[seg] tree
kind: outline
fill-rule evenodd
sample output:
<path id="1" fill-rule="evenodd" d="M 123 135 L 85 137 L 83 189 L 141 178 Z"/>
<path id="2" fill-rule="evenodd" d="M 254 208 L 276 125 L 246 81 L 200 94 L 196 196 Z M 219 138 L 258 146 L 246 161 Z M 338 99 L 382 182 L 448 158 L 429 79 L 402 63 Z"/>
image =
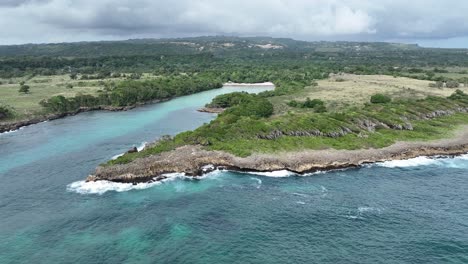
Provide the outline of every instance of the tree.
<path id="1" fill-rule="evenodd" d="M 68 84 L 67 83 L 66 88 L 71 89 L 73 88 L 73 85 L 72 84 Z"/>
<path id="2" fill-rule="evenodd" d="M 29 93 L 30 87 L 27 85 L 24 84 L 20 86 L 19 92 L 22 93 L 26 94 Z"/>
<path id="3" fill-rule="evenodd" d="M 72 73 L 68 76 L 70 76 L 70 79 L 75 80 L 77 79 L 77 73 Z"/>

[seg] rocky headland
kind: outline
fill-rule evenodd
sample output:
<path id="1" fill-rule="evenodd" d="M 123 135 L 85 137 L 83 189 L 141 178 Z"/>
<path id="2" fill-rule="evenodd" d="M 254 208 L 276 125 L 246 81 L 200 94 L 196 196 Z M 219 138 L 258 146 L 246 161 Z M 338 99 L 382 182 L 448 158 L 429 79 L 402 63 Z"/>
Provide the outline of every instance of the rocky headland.
<path id="1" fill-rule="evenodd" d="M 337 150 L 333 149 L 313 150 L 305 150 L 294 152 L 289 152 L 266 154 L 256 154 L 246 157 L 238 157 L 222 151 L 208 151 L 199 146 L 190 145 L 181 147 L 171 151 L 135 160 L 130 163 L 121 165 L 101 166 L 97 168 L 94 174 L 88 177 L 86 181 L 93 181 L 106 180 L 116 182 L 136 183 L 161 180 L 166 178 L 163 174 L 172 173 L 184 173 L 189 176 L 197 177 L 216 169 L 224 169 L 238 171 L 257 171 L 264 172 L 269 171 L 286 170 L 298 173 L 304 173 L 353 167 L 357 167 L 364 164 L 394 160 L 401 160 L 413 158 L 420 156 L 436 156 L 440 155 L 449 156 L 464 154 L 468 152 L 468 126 L 462 126 L 452 138 L 425 142 L 398 142 L 390 146 L 379 149 Z"/>

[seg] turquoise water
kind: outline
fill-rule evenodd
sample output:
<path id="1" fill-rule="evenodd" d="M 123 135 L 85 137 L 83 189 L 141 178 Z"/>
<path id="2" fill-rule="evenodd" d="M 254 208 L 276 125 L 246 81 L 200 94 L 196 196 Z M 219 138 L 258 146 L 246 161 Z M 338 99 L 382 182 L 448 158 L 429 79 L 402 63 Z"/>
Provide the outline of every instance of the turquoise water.
<path id="1" fill-rule="evenodd" d="M 211 120 L 214 115 L 194 111 L 215 96 L 238 88 L 222 88 L 124 112 L 93 112 L 30 126 L 16 132 L 0 135 L 0 263 L 468 263 L 468 156 L 437 159 L 420 158 L 402 162 L 392 162 L 355 169 L 301 176 L 278 172 L 262 175 L 216 171 L 199 180 L 193 180 L 175 174 L 166 182 L 152 185 L 144 184 L 136 186 L 110 183 L 86 184 L 82 181 L 97 165 L 130 148 L 153 140 L 159 136 L 191 129 Z"/>

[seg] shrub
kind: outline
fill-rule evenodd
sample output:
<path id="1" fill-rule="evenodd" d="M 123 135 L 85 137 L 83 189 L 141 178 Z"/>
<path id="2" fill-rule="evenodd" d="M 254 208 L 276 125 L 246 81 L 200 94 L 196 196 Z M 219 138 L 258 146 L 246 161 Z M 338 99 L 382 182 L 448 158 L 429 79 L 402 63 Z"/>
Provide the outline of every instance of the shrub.
<path id="1" fill-rule="evenodd" d="M 324 104 L 324 102 L 323 101 L 319 99 L 315 99 L 311 100 L 310 98 L 307 98 L 305 102 L 303 103 L 302 107 L 305 108 L 314 108 L 319 106 L 323 106 Z"/>
<path id="2" fill-rule="evenodd" d="M 388 96 L 383 94 L 376 94 L 372 96 L 371 97 L 370 102 L 374 104 L 387 103 L 391 102 L 391 97 Z"/>
<path id="3" fill-rule="evenodd" d="M 327 111 L 325 105 L 325 104 L 322 100 L 318 99 L 313 99 L 307 98 L 306 101 L 302 102 L 299 102 L 295 100 L 293 100 L 287 103 L 289 107 L 306 108 L 313 109 L 316 111 L 314 112 L 322 113 Z"/>
<path id="4" fill-rule="evenodd" d="M 29 93 L 30 87 L 27 85 L 24 84 L 20 86 L 19 92 L 22 93 L 26 94 Z"/>
<path id="5" fill-rule="evenodd" d="M 0 105 L 0 120 L 3 119 L 13 116 L 13 112 L 9 107 Z"/>
<path id="6" fill-rule="evenodd" d="M 449 99 L 454 100 L 464 99 L 468 99 L 468 95 L 466 94 L 462 91 L 458 89 L 453 93 L 453 94 L 448 97 Z"/>
<path id="7" fill-rule="evenodd" d="M 293 100 L 287 103 L 287 105 L 291 107 L 300 107 L 300 104 L 302 104 L 296 101 L 297 100 Z"/>
<path id="8" fill-rule="evenodd" d="M 456 81 L 447 81 L 446 83 L 446 87 L 449 88 L 457 88 L 459 87 L 459 83 Z"/>

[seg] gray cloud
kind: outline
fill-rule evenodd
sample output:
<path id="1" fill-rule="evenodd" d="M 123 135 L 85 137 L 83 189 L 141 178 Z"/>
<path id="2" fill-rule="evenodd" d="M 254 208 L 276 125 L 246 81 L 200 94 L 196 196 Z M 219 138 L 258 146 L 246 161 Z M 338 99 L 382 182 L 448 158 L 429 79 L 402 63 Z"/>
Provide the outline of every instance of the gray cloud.
<path id="1" fill-rule="evenodd" d="M 0 0 L 0 44 L 35 42 L 51 42 L 148 37 L 168 37 L 221 34 L 252 35 L 265 35 L 297 38 L 310 40 L 331 39 L 354 40 L 354 39 L 381 40 L 443 39 L 468 36 L 468 21 L 464 12 L 468 9 L 468 2 L 457 0 L 440 1 L 436 0 L 383 0 L 379 1 L 363 0 L 199 0 L 174 0 L 170 1 L 156 0 L 34 0 Z"/>

